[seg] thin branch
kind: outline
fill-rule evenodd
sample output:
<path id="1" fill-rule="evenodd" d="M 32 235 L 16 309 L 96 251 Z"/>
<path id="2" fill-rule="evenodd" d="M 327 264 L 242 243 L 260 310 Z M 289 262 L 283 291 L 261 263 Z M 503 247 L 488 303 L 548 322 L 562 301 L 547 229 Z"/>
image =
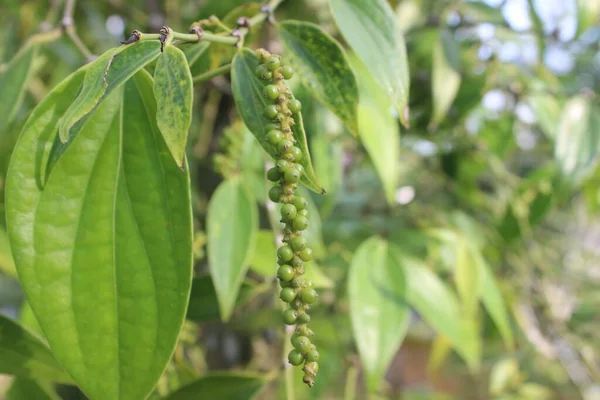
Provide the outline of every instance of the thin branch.
<path id="1" fill-rule="evenodd" d="M 227 64 L 213 70 L 208 71 L 202 74 L 198 75 L 193 78 L 193 83 L 202 83 L 222 74 L 229 72 L 231 69 L 231 64 Z"/>
<path id="2" fill-rule="evenodd" d="M 74 20 L 75 0 L 66 0 L 61 23 L 64 31 L 83 56 L 87 59 L 88 62 L 93 61 L 96 57 L 87 47 L 83 42 L 76 32 L 74 24 Z"/>

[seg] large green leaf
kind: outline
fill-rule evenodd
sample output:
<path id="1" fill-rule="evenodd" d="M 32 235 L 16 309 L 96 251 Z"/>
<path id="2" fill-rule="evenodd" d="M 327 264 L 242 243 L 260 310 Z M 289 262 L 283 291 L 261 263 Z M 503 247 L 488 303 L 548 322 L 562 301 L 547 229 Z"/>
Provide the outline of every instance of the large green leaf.
<path id="1" fill-rule="evenodd" d="M 390 205 L 395 203 L 395 193 L 399 182 L 400 162 L 400 138 L 399 125 L 392 113 L 389 100 L 381 88 L 368 73 L 363 63 L 354 57 L 350 57 L 351 63 L 358 78 L 360 92 L 359 115 L 359 133 L 361 141 L 366 149 L 375 168 L 381 180 L 386 199 Z"/>
<path id="2" fill-rule="evenodd" d="M 0 374 L 8 374 L 26 378 L 51 380 L 59 382 L 69 383 L 71 380 L 67 374 L 62 369 L 46 345 L 34 334 L 9 318 L 0 314 Z"/>
<path id="3" fill-rule="evenodd" d="M 432 90 L 433 108 L 433 112 L 430 124 L 434 129 L 443 120 L 451 106 L 458 93 L 461 81 L 460 68 L 460 49 L 457 42 L 448 30 L 440 30 L 433 52 Z"/>
<path id="4" fill-rule="evenodd" d="M 208 206 L 207 217 L 207 242 L 209 267 L 219 302 L 222 320 L 228 321 L 233 311 L 240 287 L 248 267 L 258 228 L 258 216 L 256 203 L 250 194 L 246 186 L 237 178 L 233 178 L 222 183 L 212 196 Z"/>
<path id="5" fill-rule="evenodd" d="M 17 277 L 14 263 L 10 249 L 10 246 L 7 233 L 4 228 L 0 228 L 0 272 L 2 272 L 13 277 Z"/>
<path id="6" fill-rule="evenodd" d="M 472 368 L 478 368 L 480 361 L 481 343 L 476 326 L 473 321 L 464 317 L 461 313 L 460 306 L 455 294 L 428 268 L 418 260 L 404 256 L 402 260 L 407 283 L 406 300 L 432 327 L 447 338 L 458 353 L 468 364 Z"/>
<path id="7" fill-rule="evenodd" d="M 563 176 L 568 179 L 570 183 L 576 184 L 582 181 L 588 174 L 592 172 L 597 163 L 598 155 L 600 151 L 600 114 L 592 105 L 590 100 L 583 96 L 575 96 L 567 102 L 562 112 L 556 134 L 554 153 L 556 161 Z"/>
<path id="8" fill-rule="evenodd" d="M 478 260 L 475 259 L 474 251 L 479 251 L 465 238 L 461 236 L 454 243 L 456 251 L 454 277 L 456 288 L 460 297 L 464 314 L 470 317 L 476 317 L 478 309 L 481 292 L 480 266 Z"/>
<path id="9" fill-rule="evenodd" d="M 352 134 L 358 135 L 357 109 L 359 97 L 356 80 L 346 58 L 343 48 L 329 35 L 318 26 L 308 22 L 292 21 L 286 21 L 279 24 L 279 32 L 286 50 L 285 56 L 289 59 L 290 63 L 297 72 L 303 83 L 311 92 L 314 96 L 342 120 Z"/>
<path id="10" fill-rule="evenodd" d="M 160 44 L 153 41 L 145 41 L 130 45 L 110 49 L 88 66 L 83 85 L 81 91 L 71 107 L 64 114 L 59 125 L 59 135 L 62 142 L 66 142 L 70 136 L 72 127 L 80 120 L 89 113 L 99 104 L 101 100 L 123 84 L 137 72 L 157 57 L 160 53 Z"/>
<path id="11" fill-rule="evenodd" d="M 0 133 L 4 132 L 10 124 L 21 104 L 23 99 L 27 83 L 31 74 L 32 70 L 33 61 L 37 53 L 37 46 L 27 46 L 16 55 L 9 63 L 6 68 L 0 75 Z"/>
<path id="12" fill-rule="evenodd" d="M 164 52 L 158 60 L 155 72 L 154 93 L 158 105 L 157 122 L 164 139 L 171 153 L 178 165 L 183 166 L 188 132 L 192 121 L 193 89 L 192 76 L 184 53 L 176 47 L 170 45 L 165 47 Z"/>
<path id="13" fill-rule="evenodd" d="M 247 49 L 241 49 L 234 58 L 231 73 L 233 94 L 238 112 L 245 124 L 268 154 L 275 158 L 278 150 L 265 140 L 266 130 L 266 125 L 270 123 L 263 115 L 263 110 L 268 103 L 263 94 L 263 83 L 256 77 L 254 71 L 260 62 L 254 53 Z M 323 195 L 326 191 L 318 184 L 310 156 L 301 113 L 296 113 L 294 117 L 295 124 L 292 128 L 292 132 L 297 142 L 297 146 L 302 150 L 303 156 L 300 162 L 303 166 L 305 171 L 300 181 L 310 189 Z"/>
<path id="14" fill-rule="evenodd" d="M 190 319 L 197 322 L 201 322 L 217 320 L 220 318 L 219 303 L 212 279 L 209 275 L 205 275 L 193 279 L 189 303 L 186 318 Z M 248 285 L 242 284 L 237 299 L 236 306 L 242 304 L 253 295 L 252 286 Z"/>
<path id="15" fill-rule="evenodd" d="M 28 121 L 13 154 L 7 178 L 6 207 L 10 241 L 20 280 L 54 355 L 88 397 L 119 399 L 143 398 L 150 392 L 171 356 L 185 315 L 191 282 L 192 252 L 192 235 L 189 178 L 171 159 L 155 122 L 156 105 L 152 93 L 152 79 L 142 70 L 121 89 L 114 91 L 89 115 L 78 134 L 53 168 L 43 189 L 38 184 L 39 160 L 31 155 L 46 148 L 56 126 L 56 113 L 64 106 L 63 101 L 70 100 L 81 79 L 81 71 L 66 79 L 40 104 Z"/>
<path id="16" fill-rule="evenodd" d="M 336 23 L 342 34 L 361 60 L 367 67 L 373 77 L 377 80 L 391 100 L 393 105 L 405 126 L 409 125 L 408 101 L 410 80 L 405 41 L 400 28 L 397 25 L 393 11 L 386 0 L 373 0 L 368 2 L 361 0 L 328 0 Z"/>
<path id="17" fill-rule="evenodd" d="M 406 289 L 406 283 L 403 271 L 402 261 L 397 257 L 397 253 L 389 252 L 389 246 L 387 242 L 377 237 L 373 237 L 362 243 L 355 253 L 350 266 L 348 280 L 348 294 L 350 301 L 350 313 L 354 335 L 363 366 L 367 374 L 367 386 L 371 392 L 375 391 L 379 384 L 407 331 L 410 315 L 410 311 L 405 301 Z"/>
<path id="18" fill-rule="evenodd" d="M 28 379 L 20 378 L 16 378 L 12 383 L 6 394 L 6 400 L 62 400 L 53 390 L 51 385 Z"/>
<path id="19" fill-rule="evenodd" d="M 247 374 L 239 374 L 215 373 L 203 377 L 169 395 L 166 400 L 186 400 L 207 399 L 230 400 L 247 400 L 252 399 L 256 395 L 266 382 L 263 376 Z"/>

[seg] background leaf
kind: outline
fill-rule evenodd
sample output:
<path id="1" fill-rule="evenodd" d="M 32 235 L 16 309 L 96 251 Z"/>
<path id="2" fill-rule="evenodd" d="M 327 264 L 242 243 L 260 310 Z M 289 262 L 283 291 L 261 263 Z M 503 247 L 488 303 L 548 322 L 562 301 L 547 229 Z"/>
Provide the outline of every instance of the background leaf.
<path id="1" fill-rule="evenodd" d="M 0 133 L 4 132 L 11 123 L 23 100 L 27 83 L 31 75 L 33 62 L 37 52 L 37 46 L 27 46 L 20 51 L 10 62 L 5 69 L 0 75 Z"/>
<path id="2" fill-rule="evenodd" d="M 256 77 L 254 72 L 259 62 L 254 53 L 247 49 L 241 49 L 234 58 L 231 73 L 233 94 L 238 112 L 245 124 L 268 154 L 274 158 L 277 153 L 276 148 L 264 140 L 266 133 L 265 127 L 270 121 L 263 117 L 263 109 L 268 104 L 263 94 L 263 83 Z M 325 191 L 317 182 L 311 160 L 301 114 L 297 113 L 293 115 L 296 123 L 292 128 L 292 132 L 297 142 L 297 146 L 303 151 L 303 156 L 300 162 L 303 166 L 305 172 L 302 176 L 301 182 L 310 189 L 323 195 Z"/>
<path id="3" fill-rule="evenodd" d="M 0 373 L 3 374 L 15 375 L 21 377 L 35 379 L 44 379 L 67 383 L 72 381 L 59 365 L 47 346 L 35 335 L 14 321 L 0 313 Z"/>
<path id="4" fill-rule="evenodd" d="M 167 397 L 167 400 L 189 400 L 201 398 L 207 398 L 223 400 L 247 400 L 253 398 L 259 391 L 266 382 L 263 377 L 257 375 L 243 374 L 224 374 L 212 374 L 205 376 L 194 382 L 178 390 Z"/>
<path id="5" fill-rule="evenodd" d="M 451 106 L 458 93 L 461 81 L 460 68 L 460 49 L 457 42 L 448 30 L 442 30 L 438 33 L 438 37 L 434 47 L 433 55 L 432 88 L 433 112 L 430 126 L 434 128 L 443 120 Z"/>
<path id="6" fill-rule="evenodd" d="M 219 186 L 211 198 L 208 208 L 207 217 L 208 253 L 209 267 L 219 302 L 222 320 L 227 322 L 231 316 L 240 287 L 248 267 L 249 258 L 254 247 L 255 236 L 258 230 L 258 218 L 255 200 L 251 197 L 247 189 L 236 177 L 225 181 Z"/>
<path id="7" fill-rule="evenodd" d="M 355 339 L 363 365 L 367 374 L 367 386 L 371 392 L 375 391 L 405 335 L 408 327 L 410 313 L 404 298 L 406 289 L 402 265 L 396 254 L 388 252 L 388 243 L 378 237 L 373 237 L 360 245 L 353 257 L 348 276 L 348 292 L 350 303 L 350 314 Z"/>
<path id="8" fill-rule="evenodd" d="M 154 75 L 154 94 L 158 105 L 157 120 L 158 126 L 171 153 L 178 165 L 183 166 L 188 132 L 192 121 L 193 89 L 192 77 L 184 53 L 176 47 L 169 45 L 164 48 L 163 54 L 159 57 Z"/>
<path id="9" fill-rule="evenodd" d="M 44 384 L 37 381 L 21 378 L 16 378 L 12 383 L 6 394 L 6 400 L 58 400 L 62 399 L 53 391 L 51 384 Z"/>
<path id="10" fill-rule="evenodd" d="M 202 322 L 218 320 L 220 317 L 220 310 L 216 292 L 212 279 L 210 275 L 205 275 L 193 279 L 189 303 L 186 318 L 190 319 L 197 322 Z M 237 298 L 236 306 L 241 304 L 251 296 L 253 292 L 251 286 L 242 283 Z"/>
<path id="11" fill-rule="evenodd" d="M 371 74 L 379 83 L 389 97 L 404 126 L 409 126 L 408 106 L 409 88 L 410 84 L 405 41 L 400 29 L 397 25 L 393 12 L 386 0 L 375 0 L 368 2 L 360 0 L 328 0 L 336 23 L 346 40 L 369 70 Z"/>
<path id="12" fill-rule="evenodd" d="M 346 58 L 343 48 L 319 26 L 307 22 L 293 21 L 286 21 L 279 24 L 279 30 L 280 36 L 286 49 L 285 56 L 289 60 L 291 65 L 301 78 L 302 82 L 316 98 L 340 118 L 352 134 L 358 135 L 357 109 L 359 97 L 355 78 Z"/>

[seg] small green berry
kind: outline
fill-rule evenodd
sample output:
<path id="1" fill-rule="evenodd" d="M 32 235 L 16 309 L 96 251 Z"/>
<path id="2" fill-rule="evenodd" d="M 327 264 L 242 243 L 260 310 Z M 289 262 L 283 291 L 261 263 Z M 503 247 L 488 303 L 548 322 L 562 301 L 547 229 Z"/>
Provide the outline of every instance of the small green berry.
<path id="1" fill-rule="evenodd" d="M 309 314 L 302 312 L 302 313 L 298 315 L 297 320 L 298 323 L 301 324 L 305 324 L 309 323 L 311 319 Z"/>
<path id="2" fill-rule="evenodd" d="M 296 323 L 298 314 L 296 310 L 292 309 L 288 309 L 283 312 L 283 320 L 286 325 L 293 325 Z"/>
<path id="3" fill-rule="evenodd" d="M 280 142 L 281 142 L 283 138 L 283 134 L 280 130 L 274 129 L 267 132 L 266 138 L 267 142 L 271 144 L 272 145 L 276 145 Z"/>
<path id="4" fill-rule="evenodd" d="M 291 261 L 290 264 L 292 267 L 296 269 L 301 268 L 304 266 L 304 262 L 299 257 L 295 256 L 294 256 Z"/>
<path id="5" fill-rule="evenodd" d="M 284 221 L 288 221 L 292 220 L 296 217 L 297 213 L 297 211 L 295 207 L 291 204 L 284 204 L 281 209 L 281 216 Z M 291 256 L 290 259 L 292 258 Z"/>
<path id="6" fill-rule="evenodd" d="M 264 116 L 269 119 L 274 119 L 277 117 L 279 110 L 279 108 L 275 105 L 267 105 L 264 109 Z"/>
<path id="7" fill-rule="evenodd" d="M 300 101 L 296 99 L 292 99 L 289 103 L 289 108 L 293 113 L 297 113 L 301 111 L 302 106 Z"/>
<path id="8" fill-rule="evenodd" d="M 306 209 L 303 210 L 302 209 L 300 213 L 299 211 L 299 215 L 304 217 L 308 219 L 309 215 L 309 211 Z"/>
<path id="9" fill-rule="evenodd" d="M 304 237 L 300 236 L 298 236 L 293 238 L 290 242 L 291 247 L 294 251 L 298 251 L 302 250 L 306 247 L 307 243 L 307 241 Z"/>
<path id="10" fill-rule="evenodd" d="M 284 172 L 284 179 L 286 183 L 297 183 L 300 179 L 300 174 L 297 169 L 296 169 L 291 168 Z"/>
<path id="11" fill-rule="evenodd" d="M 297 351 L 299 350 L 293 349 L 288 355 L 288 359 L 289 363 L 295 366 L 297 366 L 301 365 L 304 361 L 304 357 L 301 352 Z"/>
<path id="12" fill-rule="evenodd" d="M 297 209 L 298 210 L 303 210 L 307 207 L 308 203 L 307 202 L 303 197 L 299 196 L 294 196 L 292 203 Z"/>
<path id="13" fill-rule="evenodd" d="M 265 64 L 270 71 L 274 71 L 278 69 L 280 65 L 280 60 L 278 56 L 271 56 L 266 60 Z"/>
<path id="14" fill-rule="evenodd" d="M 282 175 L 280 171 L 275 167 L 273 167 L 267 171 L 267 179 L 273 182 L 275 182 L 281 179 Z"/>
<path id="15" fill-rule="evenodd" d="M 278 248 L 277 253 L 278 259 L 279 259 L 286 262 L 292 260 L 293 256 L 293 252 L 291 248 L 286 245 L 281 246 L 283 247 Z"/>
<path id="16" fill-rule="evenodd" d="M 287 80 L 292 78 L 294 73 L 293 69 L 289 66 L 283 66 L 281 70 L 281 73 L 286 80 Z"/>
<path id="17" fill-rule="evenodd" d="M 301 278 L 295 278 L 289 283 L 291 283 L 291 287 L 298 288 L 304 287 L 305 285 L 305 280 Z"/>
<path id="18" fill-rule="evenodd" d="M 265 125 L 265 131 L 270 132 L 268 131 L 275 130 L 279 130 L 281 125 L 273 123 L 269 123 Z"/>
<path id="19" fill-rule="evenodd" d="M 313 351 L 309 351 L 306 355 L 306 360 L 309 362 L 313 362 L 318 361 L 319 357 L 319 352 L 316 350 L 311 350 Z"/>
<path id="20" fill-rule="evenodd" d="M 306 337 L 302 337 L 297 340 L 297 346 L 294 347 L 302 353 L 306 353 L 309 352 L 311 347 L 311 343 L 309 339 Z"/>
<path id="21" fill-rule="evenodd" d="M 302 335 L 298 333 L 294 333 L 291 338 L 290 341 L 294 348 L 298 349 L 303 341 L 305 339 L 309 340 L 308 339 L 307 337 Z"/>
<path id="22" fill-rule="evenodd" d="M 311 304 L 317 301 L 318 295 L 318 294 L 314 289 L 310 288 L 304 288 L 300 293 L 301 298 L 303 302 L 307 304 Z"/>
<path id="23" fill-rule="evenodd" d="M 283 153 L 290 148 L 293 147 L 293 143 L 289 140 L 284 139 L 279 142 L 277 146 L 280 153 Z"/>
<path id="24" fill-rule="evenodd" d="M 276 166 L 282 174 L 286 171 L 291 167 L 289 162 L 286 160 L 281 159 L 276 162 Z"/>
<path id="25" fill-rule="evenodd" d="M 298 255 L 303 261 L 307 262 L 313 259 L 313 253 L 311 249 L 307 247 L 301 250 Z"/>
<path id="26" fill-rule="evenodd" d="M 308 221 L 306 217 L 299 215 L 292 221 L 292 226 L 295 231 L 300 231 L 305 230 L 308 226 Z"/>
<path id="27" fill-rule="evenodd" d="M 296 291 L 292 288 L 287 287 L 289 288 L 283 288 L 280 292 L 280 299 L 285 302 L 287 303 L 291 303 L 296 297 Z"/>
<path id="28" fill-rule="evenodd" d="M 319 364 L 316 362 L 310 362 L 309 364 L 308 362 L 304 368 L 304 370 L 309 369 L 312 373 L 312 375 L 316 375 L 318 373 L 319 369 Z"/>
<path id="29" fill-rule="evenodd" d="M 293 146 L 293 147 L 289 149 L 289 151 L 293 156 L 294 160 L 297 161 L 301 160 L 303 156 L 301 149 L 295 146 Z M 298 165 L 300 165 L 299 163 Z"/>
<path id="30" fill-rule="evenodd" d="M 280 198 L 283 194 L 283 190 L 281 186 L 277 185 L 278 186 L 273 186 L 269 191 L 268 195 L 270 200 L 274 202 L 279 202 Z"/>
<path id="31" fill-rule="evenodd" d="M 255 70 L 255 74 L 257 78 L 262 79 L 263 75 L 266 73 L 270 73 L 270 72 L 266 66 L 261 64 L 257 66 Z"/>
<path id="32" fill-rule="evenodd" d="M 277 277 L 282 281 L 286 282 L 290 281 L 294 278 L 295 272 L 293 268 L 291 266 L 287 265 L 284 265 L 280 266 L 277 272 Z"/>
<path id="33" fill-rule="evenodd" d="M 266 97 L 271 100 L 275 100 L 279 95 L 279 88 L 275 85 L 266 85 L 268 86 L 264 87 L 263 92 L 265 96 Z"/>

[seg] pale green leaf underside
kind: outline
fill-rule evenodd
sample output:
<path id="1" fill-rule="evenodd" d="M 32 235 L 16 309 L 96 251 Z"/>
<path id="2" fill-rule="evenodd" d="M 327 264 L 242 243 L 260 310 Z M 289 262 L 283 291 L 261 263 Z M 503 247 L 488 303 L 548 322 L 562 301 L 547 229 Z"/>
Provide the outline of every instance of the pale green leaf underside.
<path id="1" fill-rule="evenodd" d="M 254 72 L 259 62 L 254 53 L 247 49 L 241 49 L 234 58 L 231 73 L 233 94 L 238 112 L 245 124 L 268 154 L 274 158 L 277 153 L 277 149 L 265 140 L 266 131 L 265 126 L 270 123 L 263 115 L 264 107 L 268 104 L 263 94 L 263 83 L 255 76 Z M 300 162 L 303 166 L 305 171 L 301 178 L 301 182 L 311 190 L 321 194 L 325 194 L 325 190 L 320 186 L 316 178 L 309 151 L 301 113 L 294 115 L 295 124 L 292 128 L 292 132 L 297 142 L 297 146 L 302 150 L 303 156 Z"/>
<path id="2" fill-rule="evenodd" d="M 47 346 L 34 334 L 11 319 L 0 314 L 0 374 L 7 374 L 30 379 L 44 379 L 67 383 L 71 381 L 69 377 L 59 365 Z"/>
<path id="3" fill-rule="evenodd" d="M 239 179 L 234 178 L 223 182 L 217 189 L 210 200 L 207 213 L 207 239 L 209 267 L 218 299 L 222 320 L 228 321 L 233 311 L 239 290 L 246 272 L 258 229 L 258 219 L 256 203 L 249 193 L 248 189 L 243 185 Z"/>
<path id="4" fill-rule="evenodd" d="M 57 117 L 76 96 L 84 71 L 80 70 L 60 84 L 34 111 L 23 131 L 12 158 L 7 178 L 6 207 L 10 241 L 20 280 L 33 310 L 56 358 L 89 397 L 119 399 L 143 398 L 151 391 L 172 353 L 186 310 L 191 280 L 191 213 L 189 179 L 172 160 L 155 123 L 156 106 L 152 94 L 152 81 L 145 71 L 140 72 L 122 88 L 114 91 L 93 110 L 70 145 L 53 168 L 43 189 L 39 186 L 39 170 L 44 157 L 30 157 L 38 151 L 50 148 L 56 133 Z"/>
<path id="5" fill-rule="evenodd" d="M 408 327 L 410 312 L 405 300 L 405 294 L 406 288 L 404 274 L 399 258 L 389 251 L 389 247 L 387 242 L 377 237 L 372 237 L 360 245 L 353 257 L 348 276 L 348 294 L 350 301 L 350 313 L 354 336 L 358 348 L 362 363 L 367 373 L 367 385 L 370 392 L 375 391 L 405 335 Z"/>
<path id="6" fill-rule="evenodd" d="M 31 74 L 33 61 L 37 53 L 37 46 L 28 46 L 20 51 L 9 63 L 5 71 L 0 74 L 0 134 L 9 126 L 13 119 L 22 102 L 28 80 Z"/>
<path id="7" fill-rule="evenodd" d="M 279 32 L 286 49 L 285 56 L 290 59 L 291 64 L 300 77 L 305 87 L 309 89 L 314 96 L 342 120 L 352 134 L 358 135 L 357 109 L 359 97 L 356 80 L 347 60 L 342 47 L 330 36 L 317 25 L 308 22 L 292 21 L 286 21 L 279 24 Z"/>
<path id="8" fill-rule="evenodd" d="M 377 80 L 391 100 L 402 122 L 406 127 L 409 123 L 408 118 L 409 73 L 405 42 L 401 30 L 397 25 L 394 14 L 386 0 L 374 0 L 370 1 L 358 0 L 329 0 L 332 13 L 338 27 L 348 43 L 367 67 L 373 77 Z"/>
<path id="9" fill-rule="evenodd" d="M 192 78 L 185 54 L 175 46 L 166 46 L 158 60 L 154 74 L 154 93 L 158 107 L 158 111 L 156 117 L 158 126 L 171 153 L 178 165 L 182 166 L 184 162 L 185 150 L 188 132 L 192 121 L 193 86 Z"/>
<path id="10" fill-rule="evenodd" d="M 258 375 L 242 374 L 235 374 L 215 373 L 203 377 L 169 395 L 165 400 L 193 400 L 202 399 L 235 400 L 248 400 L 253 398 L 266 382 L 264 378 Z"/>

